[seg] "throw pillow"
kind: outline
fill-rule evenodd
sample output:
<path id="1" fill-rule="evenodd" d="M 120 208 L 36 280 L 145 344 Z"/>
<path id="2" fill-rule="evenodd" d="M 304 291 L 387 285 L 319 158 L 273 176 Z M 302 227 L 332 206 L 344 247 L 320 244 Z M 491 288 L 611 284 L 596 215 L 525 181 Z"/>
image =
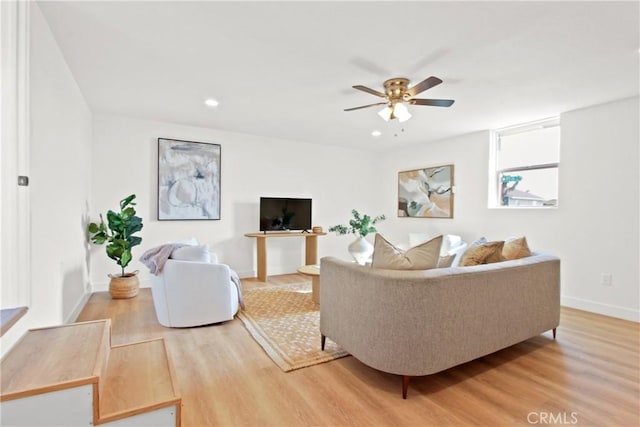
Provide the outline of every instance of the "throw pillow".
<path id="1" fill-rule="evenodd" d="M 459 263 L 460 266 L 469 266 L 493 263 L 502 261 L 502 250 L 504 245 L 504 241 L 495 241 L 493 242 L 488 242 L 482 243 L 474 242 L 463 255 Z"/>
<path id="2" fill-rule="evenodd" d="M 454 249 L 449 251 L 449 254 L 454 256 L 451 266 L 455 267 L 459 266 L 460 261 L 468 246 L 467 243 L 462 243 L 462 244 Z"/>
<path id="3" fill-rule="evenodd" d="M 442 243 L 442 235 L 438 236 L 426 242 L 412 248 L 406 251 L 402 251 L 389 242 L 380 234 L 376 234 L 374 246 L 374 251 L 372 263 L 372 267 L 377 268 L 400 270 L 423 270 L 436 268 L 438 265 L 440 248 Z"/>
<path id="4" fill-rule="evenodd" d="M 441 254 L 442 256 L 450 254 L 453 249 L 457 248 L 463 244 L 461 236 L 448 234 L 443 236 L 443 241 L 441 249 Z"/>
<path id="5" fill-rule="evenodd" d="M 211 259 L 208 245 L 196 245 L 194 246 L 185 246 L 178 248 L 173 251 L 171 255 L 171 259 L 177 260 L 188 261 L 192 261 L 206 263 L 210 263 Z"/>
<path id="6" fill-rule="evenodd" d="M 456 254 L 454 254 L 450 255 L 440 256 L 439 259 L 437 267 L 440 268 L 446 268 L 451 267 L 456 256 Z"/>
<path id="7" fill-rule="evenodd" d="M 527 242 L 526 237 L 522 236 L 524 237 L 508 239 L 505 243 L 502 251 L 502 255 L 505 260 L 509 260 L 518 259 L 526 257 L 531 256 L 531 252 L 528 246 Z"/>

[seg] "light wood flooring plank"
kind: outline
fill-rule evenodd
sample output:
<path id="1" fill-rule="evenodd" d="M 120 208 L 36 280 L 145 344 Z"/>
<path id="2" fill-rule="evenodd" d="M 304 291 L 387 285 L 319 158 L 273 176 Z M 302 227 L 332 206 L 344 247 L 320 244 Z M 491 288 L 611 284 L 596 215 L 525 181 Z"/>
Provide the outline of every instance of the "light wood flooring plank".
<path id="1" fill-rule="evenodd" d="M 157 322 L 149 289 L 142 289 L 138 297 L 130 300 L 111 300 L 107 293 L 97 293 L 92 296 L 79 317 L 79 321 L 107 318 L 112 319 L 113 345 L 164 336 L 174 365 L 183 403 L 182 421 L 184 426 L 390 426 L 530 425 L 527 416 L 545 413 L 571 421 L 573 412 L 579 425 L 615 426 L 635 426 L 640 425 L 639 324 L 563 307 L 557 341 L 546 333 L 506 349 L 434 375 L 412 379 L 407 400 L 401 400 L 401 377 L 373 370 L 351 357 L 286 373 L 282 372 L 251 337 L 238 319 L 218 325 L 181 329 L 164 328 Z M 310 281 L 305 275 L 270 276 L 268 284 L 251 278 L 243 280 L 244 289 Z"/>

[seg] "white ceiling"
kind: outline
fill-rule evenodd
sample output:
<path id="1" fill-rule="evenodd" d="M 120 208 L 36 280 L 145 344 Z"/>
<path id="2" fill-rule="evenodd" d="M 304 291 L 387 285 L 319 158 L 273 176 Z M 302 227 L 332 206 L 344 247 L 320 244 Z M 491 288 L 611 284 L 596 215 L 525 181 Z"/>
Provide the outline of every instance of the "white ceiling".
<path id="1" fill-rule="evenodd" d="M 422 142 L 544 118 L 570 110 L 639 94 L 639 2 L 184 2 L 86 2 L 64 2 L 39 2 L 40 6 L 89 105 L 93 112 L 117 114 L 298 141 L 377 149 Z M 414 84 L 433 74 L 445 82 L 419 95 L 423 98 L 448 98 L 457 100 L 451 108 L 411 106 L 412 119 L 403 124 L 380 120 L 375 107 L 346 113 L 342 109 L 378 102 L 379 98 L 350 88 L 358 83 L 380 91 L 385 78 L 408 77 Z M 220 106 L 213 110 L 202 103 L 208 96 L 220 100 Z M 384 134 L 376 139 L 369 134 L 376 129 Z"/>

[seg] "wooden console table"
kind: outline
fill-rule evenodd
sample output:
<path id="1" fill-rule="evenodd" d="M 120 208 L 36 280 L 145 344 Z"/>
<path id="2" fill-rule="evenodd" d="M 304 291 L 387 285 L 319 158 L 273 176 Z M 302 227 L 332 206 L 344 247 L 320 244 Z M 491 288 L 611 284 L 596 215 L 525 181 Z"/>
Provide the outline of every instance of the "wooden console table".
<path id="1" fill-rule="evenodd" d="M 281 232 L 276 232 L 274 233 L 248 233 L 244 235 L 247 237 L 256 238 L 257 242 L 257 276 L 260 281 L 267 281 L 267 262 L 266 239 L 271 238 L 296 237 L 305 237 L 305 265 L 312 265 L 317 264 L 317 236 L 327 235 L 324 233 Z"/>

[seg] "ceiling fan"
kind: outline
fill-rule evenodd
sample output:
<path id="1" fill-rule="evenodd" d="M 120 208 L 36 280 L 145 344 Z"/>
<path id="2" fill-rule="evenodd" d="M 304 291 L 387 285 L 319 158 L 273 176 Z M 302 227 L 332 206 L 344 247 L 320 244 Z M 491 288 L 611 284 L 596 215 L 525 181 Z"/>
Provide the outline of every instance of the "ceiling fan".
<path id="1" fill-rule="evenodd" d="M 387 105 L 378 114 L 386 121 L 392 120 L 396 118 L 402 123 L 412 117 L 405 104 L 414 105 L 449 107 L 456 101 L 443 99 L 425 99 L 413 98 L 418 94 L 424 91 L 442 83 L 442 79 L 432 76 L 409 88 L 409 84 L 410 80 L 406 78 L 394 78 L 387 80 L 383 83 L 385 93 L 360 85 L 351 86 L 354 88 L 385 99 L 386 101 L 357 107 L 345 109 L 344 111 L 351 111 L 381 105 Z"/>

